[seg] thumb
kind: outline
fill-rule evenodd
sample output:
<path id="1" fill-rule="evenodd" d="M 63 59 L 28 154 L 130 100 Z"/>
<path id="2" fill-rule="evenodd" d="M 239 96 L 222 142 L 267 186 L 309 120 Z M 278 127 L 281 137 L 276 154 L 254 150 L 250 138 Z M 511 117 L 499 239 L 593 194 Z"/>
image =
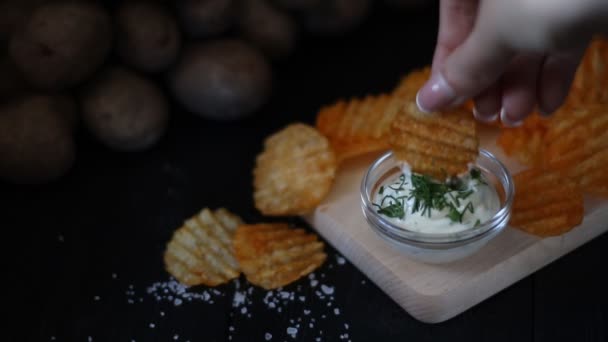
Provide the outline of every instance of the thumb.
<path id="1" fill-rule="evenodd" d="M 436 111 L 454 105 L 458 105 L 479 94 L 498 80 L 509 64 L 514 55 L 514 53 L 501 38 L 501 36 L 492 24 L 480 17 L 477 24 L 467 39 L 446 58 L 442 67 L 437 70 L 420 90 L 417 96 L 417 103 L 421 110 L 427 112 Z"/>

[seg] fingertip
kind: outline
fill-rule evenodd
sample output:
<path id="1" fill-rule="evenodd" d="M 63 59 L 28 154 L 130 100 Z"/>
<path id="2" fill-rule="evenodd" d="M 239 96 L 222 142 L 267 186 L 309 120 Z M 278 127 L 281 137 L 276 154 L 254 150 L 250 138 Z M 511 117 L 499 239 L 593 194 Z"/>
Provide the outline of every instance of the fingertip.
<path id="1" fill-rule="evenodd" d="M 548 116 L 558 110 L 565 102 L 570 90 L 580 60 L 584 51 L 577 50 L 565 53 L 548 56 L 544 61 L 540 73 L 538 89 L 538 101 L 539 110 L 543 115 Z"/>
<path id="2" fill-rule="evenodd" d="M 504 107 L 503 107 L 500 112 L 500 118 L 503 125 L 509 128 L 513 128 L 521 126 L 523 123 L 523 119 L 519 118 L 512 118 L 511 116 Z"/>
<path id="3" fill-rule="evenodd" d="M 435 72 L 423 87 L 418 91 L 416 98 L 416 102 L 420 110 L 427 113 L 440 110 L 449 106 L 459 99 L 456 96 L 453 89 L 439 72 Z"/>

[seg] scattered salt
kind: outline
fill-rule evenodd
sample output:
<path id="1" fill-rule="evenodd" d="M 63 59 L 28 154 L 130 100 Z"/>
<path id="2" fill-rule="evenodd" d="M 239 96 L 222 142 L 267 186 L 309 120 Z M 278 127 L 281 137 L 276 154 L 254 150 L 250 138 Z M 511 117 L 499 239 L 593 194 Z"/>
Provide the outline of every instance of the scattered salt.
<path id="1" fill-rule="evenodd" d="M 324 284 L 322 284 L 321 286 L 321 290 L 327 295 L 330 295 L 334 293 L 334 287 L 331 287 Z"/>
<path id="2" fill-rule="evenodd" d="M 287 330 L 287 334 L 291 336 L 291 337 L 295 339 L 297 335 L 298 331 L 298 329 L 294 327 L 288 327 Z"/>

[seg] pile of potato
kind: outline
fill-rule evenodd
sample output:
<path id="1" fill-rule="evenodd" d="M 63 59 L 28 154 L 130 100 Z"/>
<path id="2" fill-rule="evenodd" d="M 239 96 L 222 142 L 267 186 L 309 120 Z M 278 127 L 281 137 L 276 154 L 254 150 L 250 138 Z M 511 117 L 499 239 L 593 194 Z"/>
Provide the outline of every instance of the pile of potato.
<path id="1" fill-rule="evenodd" d="M 236 120 L 252 114 L 266 102 L 272 90 L 272 62 L 288 57 L 293 52 L 299 35 L 305 32 L 324 35 L 341 35 L 355 28 L 370 10 L 373 0 L 186 0 L 164 1 L 142 0 L 108 1 L 78 0 L 1 0 L 0 8 L 0 179 L 16 183 L 42 183 L 59 178 L 70 168 L 75 158 L 74 134 L 80 123 L 102 144 L 119 151 L 137 151 L 151 147 L 162 138 L 169 120 L 169 95 L 188 111 L 208 119 L 226 121 Z M 421 4 L 422 0 L 384 0 L 388 5 Z M 168 84 L 158 84 L 160 79 Z"/>

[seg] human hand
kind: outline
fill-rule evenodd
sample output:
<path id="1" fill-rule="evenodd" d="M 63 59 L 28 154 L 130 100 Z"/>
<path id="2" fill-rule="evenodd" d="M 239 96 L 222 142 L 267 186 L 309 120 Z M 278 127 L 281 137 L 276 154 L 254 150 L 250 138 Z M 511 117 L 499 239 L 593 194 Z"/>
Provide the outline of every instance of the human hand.
<path id="1" fill-rule="evenodd" d="M 475 116 L 481 121 L 494 121 L 500 116 L 502 123 L 508 126 L 516 126 L 537 106 L 541 113 L 550 114 L 560 107 L 567 95 L 579 62 L 592 35 L 606 30 L 606 19 L 608 15 L 608 1 L 602 0 L 441 0 L 439 34 L 433 62 L 433 75 L 418 93 L 417 102 L 421 110 L 428 112 L 463 103 L 467 99 L 475 99 Z"/>

